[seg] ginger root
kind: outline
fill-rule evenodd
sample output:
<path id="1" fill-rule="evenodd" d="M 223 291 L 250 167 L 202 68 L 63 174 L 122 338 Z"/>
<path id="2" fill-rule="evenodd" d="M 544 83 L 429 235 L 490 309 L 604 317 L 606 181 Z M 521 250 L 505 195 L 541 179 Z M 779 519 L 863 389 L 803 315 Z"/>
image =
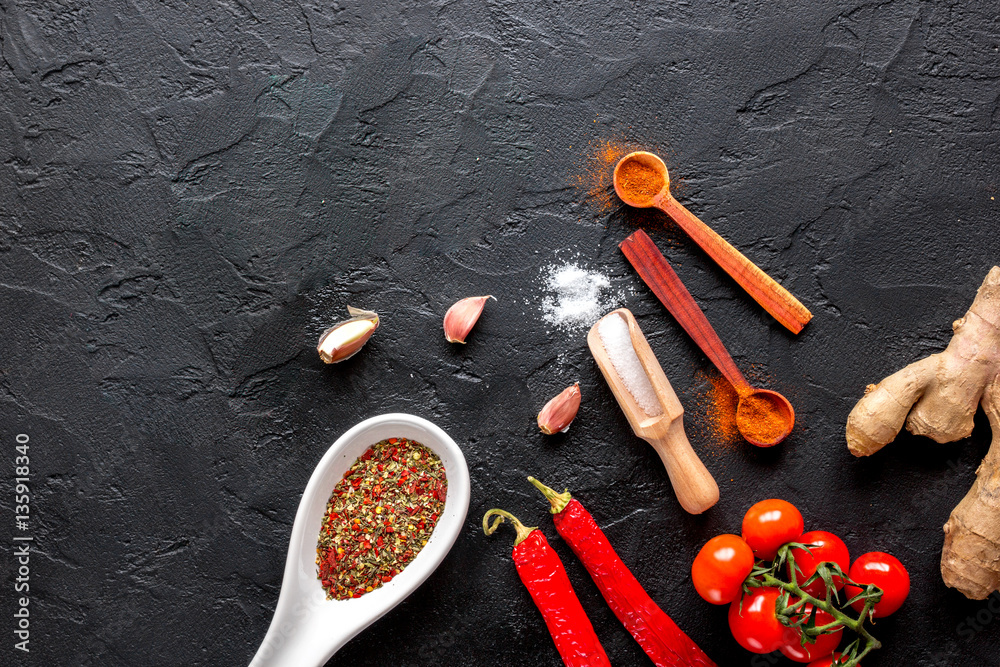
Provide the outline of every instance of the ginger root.
<path id="1" fill-rule="evenodd" d="M 952 513 L 944 527 L 945 537 L 941 566 L 944 582 L 972 599 L 981 600 L 1000 589 L 1000 267 L 992 267 L 967 314 L 953 324 L 954 335 L 947 348 L 912 364 L 868 388 L 849 416 L 846 430 L 848 447 L 855 456 L 866 456 L 874 453 L 893 440 L 904 424 L 911 433 L 929 437 L 940 443 L 952 442 L 970 435 L 977 406 L 981 403 L 990 423 L 993 436 L 990 449 L 977 471 L 977 478 L 969 492 Z"/>

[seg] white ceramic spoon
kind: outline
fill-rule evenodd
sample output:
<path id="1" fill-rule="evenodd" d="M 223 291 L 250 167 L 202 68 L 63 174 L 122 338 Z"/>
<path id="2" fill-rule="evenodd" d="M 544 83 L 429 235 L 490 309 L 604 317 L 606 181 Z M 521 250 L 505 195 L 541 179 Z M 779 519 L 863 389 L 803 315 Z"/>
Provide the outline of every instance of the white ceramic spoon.
<path id="1" fill-rule="evenodd" d="M 398 604 L 423 583 L 444 559 L 454 543 L 464 523 L 470 500 L 470 478 L 465 458 L 458 446 L 445 432 L 427 420 L 407 414 L 393 413 L 370 418 L 351 428 L 330 447 L 313 472 L 299 505 L 292 531 L 281 590 L 275 613 L 265 638 L 250 667 L 320 667 L 349 640 Z M 316 544 L 327 503 L 334 487 L 353 462 L 372 444 L 391 437 L 403 437 L 417 441 L 434 451 L 444 464 L 448 485 L 444 509 L 426 545 L 408 565 L 387 584 L 358 598 L 341 601 L 328 599 L 317 577 Z"/>

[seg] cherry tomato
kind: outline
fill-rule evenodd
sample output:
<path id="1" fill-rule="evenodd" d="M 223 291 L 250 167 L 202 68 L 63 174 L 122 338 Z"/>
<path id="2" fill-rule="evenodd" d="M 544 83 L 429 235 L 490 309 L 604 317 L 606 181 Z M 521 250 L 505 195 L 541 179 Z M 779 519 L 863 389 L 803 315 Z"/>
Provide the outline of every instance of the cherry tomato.
<path id="1" fill-rule="evenodd" d="M 852 580 L 860 584 L 874 584 L 883 590 L 882 599 L 874 606 L 874 616 L 878 618 L 891 615 L 900 608 L 908 595 L 910 587 L 910 579 L 906 569 L 899 560 L 890 554 L 879 552 L 872 552 L 860 555 L 850 567 L 849 576 Z M 849 598 L 861 593 L 863 588 L 847 585 L 846 591 Z M 852 606 L 858 611 L 863 610 L 864 600 L 858 600 Z"/>
<path id="2" fill-rule="evenodd" d="M 743 648 L 754 653 L 765 654 L 775 651 L 785 644 L 799 641 L 799 635 L 797 631 L 782 625 L 775 614 L 776 601 L 781 592 L 778 588 L 767 587 L 753 589 L 742 598 L 742 609 L 740 600 L 732 601 L 728 614 L 729 625 L 734 638 Z"/>
<path id="3" fill-rule="evenodd" d="M 838 653 L 834 653 L 834 654 L 820 659 L 812 662 L 807 667 L 830 667 L 834 664 L 834 660 L 842 658 L 842 654 Z M 857 667 L 861 667 L 860 663 Z"/>
<path id="4" fill-rule="evenodd" d="M 801 513 L 791 504 L 781 499 L 770 499 L 759 502 L 751 507 L 745 515 L 742 526 L 742 536 L 752 549 L 757 558 L 773 560 L 781 546 L 789 542 L 797 541 L 804 531 L 804 522 Z"/>
<path id="5" fill-rule="evenodd" d="M 837 564 L 845 574 L 849 571 L 850 561 L 848 549 L 842 540 L 834 534 L 824 531 L 811 531 L 801 535 L 797 541 L 806 544 L 813 544 L 809 551 L 797 548 L 791 550 L 797 567 L 796 578 L 803 590 L 821 600 L 825 599 L 826 590 L 825 583 L 820 579 L 807 586 L 801 586 L 801 584 L 815 573 L 818 565 L 823 562 L 832 562 Z M 833 580 L 837 590 L 843 588 L 843 578 L 834 575 Z M 789 564 L 789 573 L 792 566 Z"/>
<path id="6" fill-rule="evenodd" d="M 697 591 L 705 600 L 713 604 L 727 604 L 739 599 L 744 581 L 753 568 L 754 558 L 752 551 L 743 539 L 735 535 L 724 534 L 713 538 L 706 543 L 694 560 L 692 566 L 692 580 Z"/>
<path id="7" fill-rule="evenodd" d="M 832 654 L 839 644 L 843 635 L 842 628 L 831 634 L 817 635 L 815 643 L 803 645 L 800 640 L 789 642 L 778 648 L 786 657 L 796 662 L 807 663 Z M 816 613 L 815 626 L 827 625 L 835 620 L 831 614 L 821 610 Z M 807 604 L 803 607 L 802 614 L 807 617 L 812 613 L 812 605 Z"/>

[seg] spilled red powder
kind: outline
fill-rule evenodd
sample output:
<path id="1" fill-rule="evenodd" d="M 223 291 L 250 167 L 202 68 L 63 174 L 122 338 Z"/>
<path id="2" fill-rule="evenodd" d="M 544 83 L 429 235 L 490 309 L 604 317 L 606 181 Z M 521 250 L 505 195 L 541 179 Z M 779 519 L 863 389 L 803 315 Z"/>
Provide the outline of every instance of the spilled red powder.
<path id="1" fill-rule="evenodd" d="M 615 165 L 626 154 L 631 152 L 624 142 L 604 139 L 592 141 L 576 177 L 577 188 L 584 193 L 588 203 L 602 213 L 610 212 L 619 202 L 613 188 L 613 173 Z"/>
<path id="2" fill-rule="evenodd" d="M 699 440 L 714 449 L 727 448 L 732 445 L 742 445 L 747 442 L 739 431 L 736 418 L 739 396 L 730 383 L 714 367 L 707 370 L 695 370 L 696 383 L 693 397 L 684 401 L 686 423 L 690 423 L 693 431 L 698 431 Z M 755 364 L 746 370 L 747 379 L 752 386 L 773 388 L 772 379 L 763 367 Z M 766 424 L 760 424 L 759 428 L 764 429 L 754 433 L 761 442 L 773 439 L 777 434 L 766 430 Z M 753 400 L 748 407 L 753 411 Z"/>
<path id="3" fill-rule="evenodd" d="M 743 441 L 736 422 L 736 415 L 739 398 L 737 393 L 730 383 L 716 369 L 708 371 L 698 370 L 694 376 L 705 389 L 695 396 L 693 401 L 685 410 L 685 416 L 707 431 L 711 443 L 723 445 L 735 444 Z"/>

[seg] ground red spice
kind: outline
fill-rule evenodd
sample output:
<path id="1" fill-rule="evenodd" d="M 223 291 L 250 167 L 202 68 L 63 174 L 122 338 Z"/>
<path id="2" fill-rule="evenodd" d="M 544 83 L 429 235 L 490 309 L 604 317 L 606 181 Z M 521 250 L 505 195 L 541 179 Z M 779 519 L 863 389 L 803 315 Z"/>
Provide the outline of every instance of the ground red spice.
<path id="1" fill-rule="evenodd" d="M 351 466 L 333 490 L 321 526 L 317 547 L 318 578 L 327 592 L 328 599 L 342 600 L 359 597 L 387 583 L 412 561 L 427 542 L 443 510 L 447 491 L 445 472 L 440 458 L 424 445 L 404 438 L 391 438 L 377 443 L 364 452 Z"/>
<path id="2" fill-rule="evenodd" d="M 641 163 L 637 159 L 631 158 L 623 164 L 619 172 L 619 181 L 628 198 L 638 203 L 645 203 L 652 199 L 663 187 L 665 183 L 663 175 L 653 168 Z"/>
<path id="3" fill-rule="evenodd" d="M 738 424 L 741 428 L 742 435 L 756 442 L 769 443 L 778 439 L 785 431 L 787 424 L 780 413 L 775 411 L 773 401 L 758 395 L 749 395 L 744 398 L 739 406 Z"/>

